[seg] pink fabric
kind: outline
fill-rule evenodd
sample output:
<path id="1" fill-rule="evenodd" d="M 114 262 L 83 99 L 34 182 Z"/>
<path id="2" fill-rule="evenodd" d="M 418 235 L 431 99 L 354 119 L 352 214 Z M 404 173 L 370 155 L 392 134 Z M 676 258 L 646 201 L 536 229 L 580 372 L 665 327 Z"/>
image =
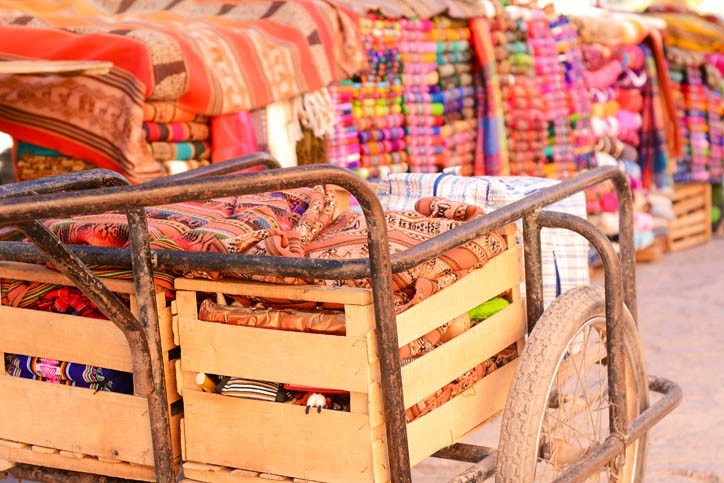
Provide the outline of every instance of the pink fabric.
<path id="1" fill-rule="evenodd" d="M 617 60 L 612 60 L 604 66 L 597 70 L 593 71 L 587 71 L 584 75 L 590 87 L 601 89 L 604 89 L 615 84 L 623 69 L 622 70 L 621 62 Z"/>
<path id="2" fill-rule="evenodd" d="M 617 112 L 616 117 L 619 121 L 620 129 L 624 131 L 637 131 L 641 128 L 642 124 L 642 116 L 638 113 L 622 109 Z"/>

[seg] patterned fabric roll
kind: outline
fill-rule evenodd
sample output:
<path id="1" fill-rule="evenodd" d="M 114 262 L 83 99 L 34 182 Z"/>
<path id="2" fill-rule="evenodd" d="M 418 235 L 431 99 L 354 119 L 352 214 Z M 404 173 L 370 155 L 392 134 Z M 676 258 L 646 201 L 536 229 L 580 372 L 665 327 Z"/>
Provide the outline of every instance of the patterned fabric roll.
<path id="1" fill-rule="evenodd" d="M 209 139 L 210 129 L 208 124 L 195 122 L 181 123 L 166 123 L 144 122 L 143 127 L 148 142 L 160 141 L 171 142 L 200 141 L 205 141 Z"/>
<path id="2" fill-rule="evenodd" d="M 164 101 L 157 101 L 153 102 L 145 102 L 143 105 L 143 121 L 157 123 L 179 123 L 196 122 L 207 123 L 209 119 L 207 116 L 196 114 L 181 108 L 176 102 Z"/>
<path id="3" fill-rule="evenodd" d="M 206 160 L 210 158 L 211 152 L 211 147 L 209 143 L 204 141 L 194 141 L 192 142 L 153 142 L 149 143 L 153 158 L 159 161 L 165 161 L 180 160 L 184 161 L 191 160 Z"/>

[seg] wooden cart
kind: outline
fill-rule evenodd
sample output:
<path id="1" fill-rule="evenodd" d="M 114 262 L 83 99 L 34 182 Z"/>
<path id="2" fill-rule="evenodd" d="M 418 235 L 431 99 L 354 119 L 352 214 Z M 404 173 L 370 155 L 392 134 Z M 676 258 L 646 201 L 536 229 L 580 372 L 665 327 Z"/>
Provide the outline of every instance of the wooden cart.
<path id="1" fill-rule="evenodd" d="M 120 186 L 91 190 L 91 186 L 118 184 L 118 178 L 101 172 L 57 178 L 0 190 L 0 226 L 19 226 L 35 245 L 3 243 L 0 249 L 3 260 L 49 260 L 120 326 L 132 350 L 134 381 L 146 390 L 157 481 L 175 481 L 164 358 L 149 355 L 162 347 L 154 322 L 156 307 L 151 269 L 222 271 L 230 266 L 263 275 L 341 279 L 370 278 L 370 291 L 260 286 L 256 284 L 178 280 L 176 336 L 182 352 L 179 370 L 185 410 L 183 443 L 186 477 L 208 481 L 249 481 L 259 478 L 335 481 L 410 481 L 410 465 L 433 453 L 472 463 L 455 481 L 479 481 L 496 473 L 499 481 L 530 481 L 546 472 L 563 481 L 579 481 L 597 473 L 621 481 L 637 481 L 643 473 L 647 430 L 680 402 L 681 391 L 673 382 L 647 378 L 637 337 L 631 195 L 626 177 L 615 168 L 598 168 L 544 190 L 391 257 L 381 207 L 366 183 L 344 169 L 324 165 L 264 171 L 238 176 L 217 176 L 226 170 L 239 170 L 239 160 L 182 176 L 133 187 Z M 259 257 L 229 254 L 149 251 L 143 206 L 290 188 L 321 183 L 339 185 L 356 197 L 367 220 L 370 258 L 344 261 Z M 208 324 L 197 319 L 197 292 L 264 293 L 279 289 L 288 298 L 343 301 L 349 333 L 333 340 L 323 336 Z M 512 244 L 507 253 L 396 318 L 392 305 L 391 273 L 402 271 L 483 234 L 504 227 L 522 217 L 524 229 L 526 317 L 522 317 L 517 285 L 519 247 Z M 201 393 L 187 375 L 199 371 L 336 387 L 351 391 L 351 413 L 326 411 L 307 415 L 299 408 Z M 563 295 L 543 311 L 540 260 L 540 228 L 567 228 L 584 235 L 599 252 L 606 272 L 605 295 L 587 286 Z M 93 211 L 123 210 L 128 213 L 132 244 L 131 250 L 62 246 L 34 220 L 88 213 L 91 205 Z M 518 342 L 528 334 L 520 359 L 483 378 L 468 396 L 462 395 L 407 425 L 404 408 L 509 342 Z M 614 181 L 620 203 L 620 260 L 605 236 L 586 221 L 570 215 L 540 211 L 542 207 L 606 180 Z M 512 307 L 413 362 L 417 365 L 400 368 L 399 346 L 492 296 L 507 293 Z M 81 262 L 134 267 L 139 318 L 128 316 Z M 455 444 L 464 435 L 505 407 L 499 450 Z M 312 370 L 317 353 L 338 361 L 334 370 Z M 595 416 L 590 438 L 583 442 L 565 432 L 572 427 L 581 430 Z M 591 403 L 581 368 L 594 375 L 595 404 Z M 648 388 L 665 395 L 649 407 Z M 258 155 L 240 165 L 265 161 Z"/>

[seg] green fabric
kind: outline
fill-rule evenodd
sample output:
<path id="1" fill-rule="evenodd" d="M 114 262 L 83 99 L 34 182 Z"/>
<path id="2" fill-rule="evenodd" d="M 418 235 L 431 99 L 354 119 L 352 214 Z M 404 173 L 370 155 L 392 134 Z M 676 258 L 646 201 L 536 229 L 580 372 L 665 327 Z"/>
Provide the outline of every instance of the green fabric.
<path id="1" fill-rule="evenodd" d="M 468 314 L 471 320 L 483 320 L 488 318 L 507 307 L 511 303 L 500 297 L 496 297 L 468 311 Z"/>

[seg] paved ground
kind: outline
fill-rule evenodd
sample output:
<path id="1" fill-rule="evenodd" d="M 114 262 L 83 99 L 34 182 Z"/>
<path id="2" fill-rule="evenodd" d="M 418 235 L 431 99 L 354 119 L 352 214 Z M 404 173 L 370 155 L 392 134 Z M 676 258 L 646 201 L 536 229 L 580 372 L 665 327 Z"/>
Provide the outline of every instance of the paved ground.
<path id="1" fill-rule="evenodd" d="M 650 373 L 674 380 L 682 386 L 685 400 L 680 407 L 655 427 L 650 440 L 646 481 L 667 483 L 724 482 L 724 329 L 724 238 L 719 238 L 704 246 L 666 255 L 656 263 L 637 265 L 640 331 Z M 456 475 L 468 466 L 431 458 L 419 464 L 414 471 L 415 482 L 439 482 Z M 497 438 L 494 428 L 486 428 L 471 438 L 482 444 L 494 445 Z M 597 277 L 594 282 L 601 283 L 601 277 Z"/>

